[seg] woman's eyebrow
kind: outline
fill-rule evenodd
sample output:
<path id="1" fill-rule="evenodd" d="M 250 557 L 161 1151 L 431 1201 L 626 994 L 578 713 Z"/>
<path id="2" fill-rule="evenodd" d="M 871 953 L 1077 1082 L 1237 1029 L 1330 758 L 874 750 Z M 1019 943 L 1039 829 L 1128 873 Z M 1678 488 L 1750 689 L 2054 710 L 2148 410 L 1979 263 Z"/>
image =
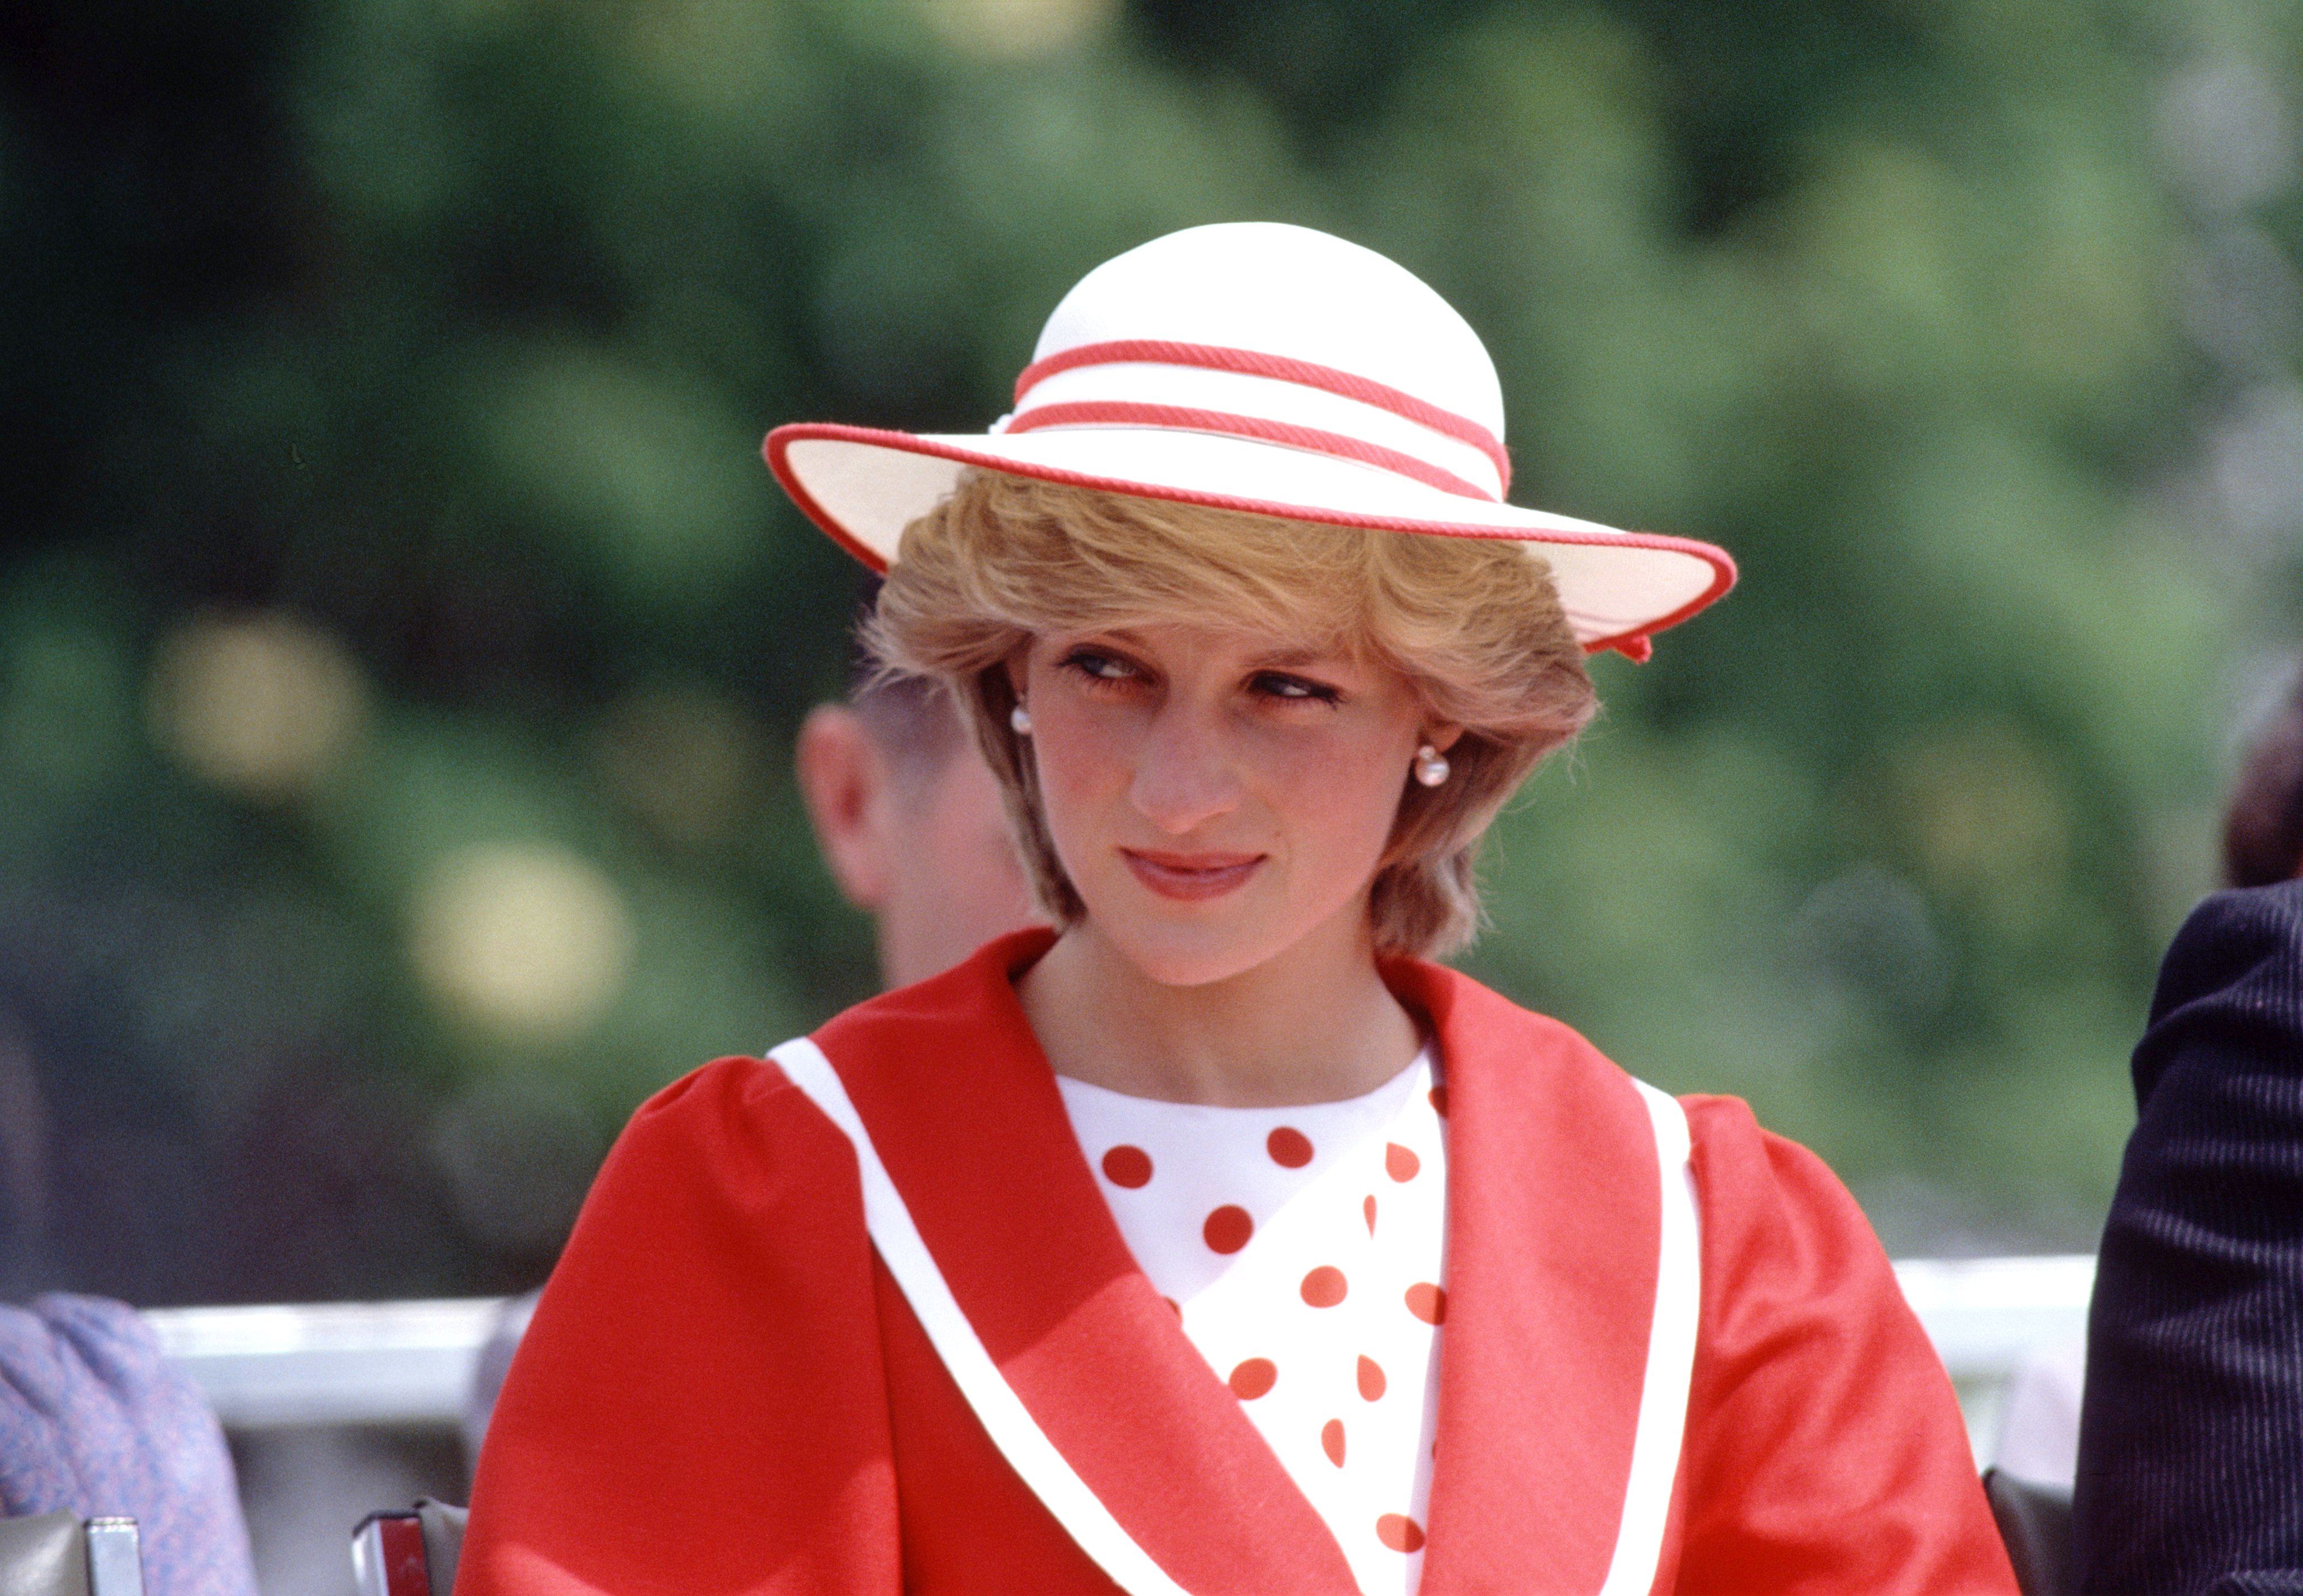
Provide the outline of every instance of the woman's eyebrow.
<path id="1" fill-rule="evenodd" d="M 1296 646 L 1255 656 L 1254 668 L 1320 669 L 1333 671 L 1347 669 L 1349 663 L 1345 657 L 1335 653 L 1309 646 Z"/>
<path id="2" fill-rule="evenodd" d="M 1139 648 L 1146 646 L 1143 627 L 1131 625 L 1084 629 L 1070 635 L 1070 640 L 1076 643 L 1108 643 Z"/>

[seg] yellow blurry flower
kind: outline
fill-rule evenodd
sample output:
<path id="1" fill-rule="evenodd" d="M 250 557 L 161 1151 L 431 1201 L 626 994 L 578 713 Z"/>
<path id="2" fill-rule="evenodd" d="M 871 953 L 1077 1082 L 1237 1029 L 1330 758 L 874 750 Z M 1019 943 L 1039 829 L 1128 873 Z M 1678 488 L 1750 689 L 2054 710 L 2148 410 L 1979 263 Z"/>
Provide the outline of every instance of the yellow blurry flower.
<path id="1" fill-rule="evenodd" d="M 343 646 L 330 634 L 285 613 L 196 617 L 165 636 L 156 651 L 148 697 L 148 720 L 156 740 L 198 778 L 256 798 L 274 801 L 300 795 L 319 781 L 355 742 L 365 717 L 366 692 L 358 666 Z"/>
<path id="2" fill-rule="evenodd" d="M 636 942 L 628 911 L 618 890 L 598 869 L 572 853 L 552 845 L 498 843 L 466 848 L 438 861 L 420 882 L 412 903 L 410 950 L 418 972 L 434 999 L 453 1016 L 515 1041 L 553 1041 L 580 1034 L 603 1016 L 624 989 Z"/>

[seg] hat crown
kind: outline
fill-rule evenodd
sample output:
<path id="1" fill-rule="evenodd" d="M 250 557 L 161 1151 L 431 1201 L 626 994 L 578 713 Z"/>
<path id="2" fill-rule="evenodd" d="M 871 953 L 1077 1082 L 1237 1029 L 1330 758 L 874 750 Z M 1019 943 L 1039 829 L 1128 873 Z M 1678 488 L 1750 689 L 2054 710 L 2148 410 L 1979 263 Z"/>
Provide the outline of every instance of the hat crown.
<path id="1" fill-rule="evenodd" d="M 1081 346 L 1135 341 L 1160 341 L 1238 349 L 1324 366 L 1374 381 L 1471 420 L 1500 440 L 1504 431 L 1502 393 L 1495 367 L 1476 332 L 1439 294 L 1411 272 L 1375 251 L 1314 229 L 1275 222 L 1197 225 L 1157 238 L 1104 262 L 1081 279 L 1051 312 L 1034 351 L 1034 363 Z"/>
<path id="2" fill-rule="evenodd" d="M 1222 433 L 1340 455 L 1464 495 L 1500 502 L 1509 482 L 1499 383 L 1483 345 L 1460 315 L 1412 274 L 1375 252 L 1311 229 L 1276 224 L 1227 224 L 1192 228 L 1150 241 L 1093 269 L 1059 303 L 1017 386 L 1016 411 L 995 430 L 1019 432 L 1064 426 L 1157 426 Z"/>

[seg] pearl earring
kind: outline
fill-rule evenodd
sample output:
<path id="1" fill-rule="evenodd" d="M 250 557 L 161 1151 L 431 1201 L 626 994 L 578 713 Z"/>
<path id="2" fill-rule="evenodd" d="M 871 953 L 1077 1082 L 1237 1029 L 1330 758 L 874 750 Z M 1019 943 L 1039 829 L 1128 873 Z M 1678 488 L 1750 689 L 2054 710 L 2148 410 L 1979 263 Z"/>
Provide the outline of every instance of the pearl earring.
<path id="1" fill-rule="evenodd" d="M 1447 780 L 1451 771 L 1449 762 L 1433 745 L 1427 743 L 1418 748 L 1413 764 L 1413 773 L 1416 781 L 1428 788 L 1437 788 Z"/>
<path id="2" fill-rule="evenodd" d="M 1017 736 L 1029 736 L 1033 730 L 1033 723 L 1027 709 L 1023 703 L 1018 702 L 1012 708 L 1008 718 L 1011 728 Z"/>

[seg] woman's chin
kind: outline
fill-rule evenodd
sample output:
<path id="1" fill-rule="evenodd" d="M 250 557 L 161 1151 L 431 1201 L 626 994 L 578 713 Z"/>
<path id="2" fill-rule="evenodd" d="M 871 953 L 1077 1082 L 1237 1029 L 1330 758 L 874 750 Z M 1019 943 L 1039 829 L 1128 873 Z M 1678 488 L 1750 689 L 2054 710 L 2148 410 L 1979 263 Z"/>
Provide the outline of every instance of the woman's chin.
<path id="1" fill-rule="evenodd" d="M 1099 915 L 1091 904 L 1089 917 L 1101 939 L 1149 980 L 1162 986 L 1190 987 L 1211 984 L 1241 975 L 1282 952 L 1294 940 L 1271 925 L 1254 923 L 1254 917 L 1226 916 Z"/>

